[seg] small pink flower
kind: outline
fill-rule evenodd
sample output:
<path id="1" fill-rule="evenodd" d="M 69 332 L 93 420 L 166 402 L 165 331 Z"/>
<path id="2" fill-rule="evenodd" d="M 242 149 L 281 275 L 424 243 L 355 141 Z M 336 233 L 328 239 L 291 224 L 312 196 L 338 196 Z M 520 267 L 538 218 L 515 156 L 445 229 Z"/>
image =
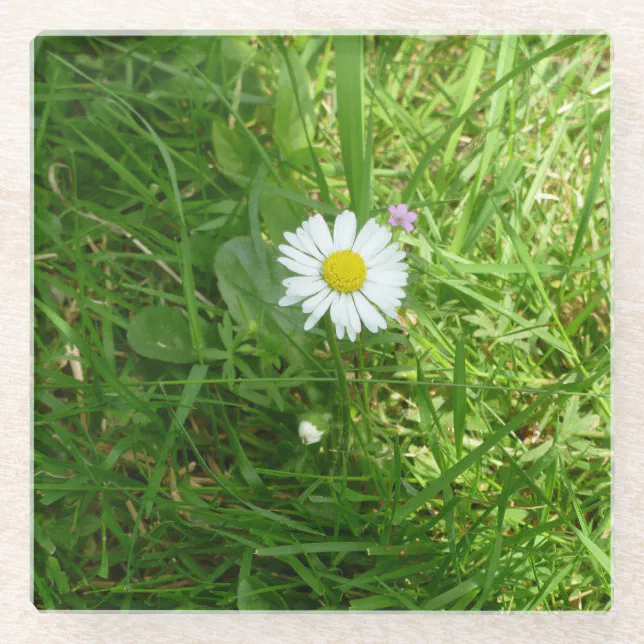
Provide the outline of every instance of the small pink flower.
<path id="1" fill-rule="evenodd" d="M 391 215 L 387 222 L 393 226 L 400 226 L 407 232 L 411 232 L 414 228 L 413 224 L 417 219 L 417 214 L 414 212 L 408 212 L 408 204 L 400 204 L 397 206 L 391 205 L 388 209 Z"/>

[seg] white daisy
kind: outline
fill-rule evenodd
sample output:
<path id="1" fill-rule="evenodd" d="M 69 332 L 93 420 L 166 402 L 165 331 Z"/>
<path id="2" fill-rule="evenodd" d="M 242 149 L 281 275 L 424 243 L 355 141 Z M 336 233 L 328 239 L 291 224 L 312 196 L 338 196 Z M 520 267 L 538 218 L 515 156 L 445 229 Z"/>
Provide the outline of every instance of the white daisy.
<path id="1" fill-rule="evenodd" d="M 302 310 L 310 315 L 303 326 L 305 330 L 312 329 L 328 310 L 338 338 L 343 339 L 345 332 L 353 342 L 363 325 L 374 333 L 388 325 L 376 307 L 392 319 L 396 317 L 396 309 L 405 295 L 403 288 L 407 283 L 407 264 L 400 262 L 406 255 L 396 244 L 390 244 L 392 234 L 389 229 L 379 225 L 371 218 L 356 236 L 357 222 L 354 212 L 346 210 L 336 218 L 332 235 L 322 215 L 318 214 L 302 223 L 295 233 L 284 233 L 288 244 L 278 246 L 284 256 L 277 260 L 299 276 L 285 279 L 282 284 L 287 287 L 286 295 L 278 302 L 282 306 L 290 306 L 303 301 Z"/>
<path id="2" fill-rule="evenodd" d="M 320 441 L 324 433 L 323 431 L 319 431 L 316 425 L 308 421 L 304 420 L 299 424 L 298 431 L 300 438 L 305 445 L 316 443 Z"/>

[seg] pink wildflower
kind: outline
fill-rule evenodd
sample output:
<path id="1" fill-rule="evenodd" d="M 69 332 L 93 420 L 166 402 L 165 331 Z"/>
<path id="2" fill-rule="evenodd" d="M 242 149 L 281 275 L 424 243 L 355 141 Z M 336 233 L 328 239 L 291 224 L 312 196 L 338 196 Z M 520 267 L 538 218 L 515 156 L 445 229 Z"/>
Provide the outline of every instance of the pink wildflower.
<path id="1" fill-rule="evenodd" d="M 411 232 L 414 228 L 413 224 L 417 219 L 417 214 L 414 212 L 408 212 L 408 204 L 400 204 L 397 206 L 391 205 L 388 209 L 391 215 L 387 222 L 393 226 L 400 226 L 407 232 Z"/>

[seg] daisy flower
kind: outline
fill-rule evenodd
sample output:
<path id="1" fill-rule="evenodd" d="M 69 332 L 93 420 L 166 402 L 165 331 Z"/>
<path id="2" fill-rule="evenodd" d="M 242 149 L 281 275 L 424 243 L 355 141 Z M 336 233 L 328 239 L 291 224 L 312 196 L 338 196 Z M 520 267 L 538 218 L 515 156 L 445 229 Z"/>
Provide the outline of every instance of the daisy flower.
<path id="1" fill-rule="evenodd" d="M 390 230 L 377 224 L 372 217 L 357 235 L 356 215 L 347 209 L 336 217 L 332 235 L 324 218 L 319 213 L 301 224 L 295 233 L 287 232 L 284 235 L 288 244 L 278 246 L 283 256 L 276 260 L 299 276 L 285 279 L 282 284 L 287 288 L 286 295 L 278 302 L 282 307 L 302 303 L 302 311 L 310 314 L 304 325 L 304 330 L 311 330 L 328 310 L 338 338 L 342 339 L 346 333 L 353 342 L 363 325 L 373 333 L 388 326 L 379 309 L 388 317 L 395 318 L 397 309 L 405 295 L 403 288 L 407 283 L 407 264 L 400 262 L 406 255 L 396 244 L 390 244 L 393 235 Z"/>

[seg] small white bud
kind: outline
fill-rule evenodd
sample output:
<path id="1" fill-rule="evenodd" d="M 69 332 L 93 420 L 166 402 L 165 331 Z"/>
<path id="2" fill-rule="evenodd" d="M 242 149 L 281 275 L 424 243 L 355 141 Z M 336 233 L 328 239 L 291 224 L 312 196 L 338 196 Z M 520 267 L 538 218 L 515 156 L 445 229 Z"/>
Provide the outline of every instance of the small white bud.
<path id="1" fill-rule="evenodd" d="M 324 433 L 323 431 L 319 431 L 316 425 L 304 419 L 299 425 L 298 432 L 302 441 L 306 446 L 320 441 Z"/>

